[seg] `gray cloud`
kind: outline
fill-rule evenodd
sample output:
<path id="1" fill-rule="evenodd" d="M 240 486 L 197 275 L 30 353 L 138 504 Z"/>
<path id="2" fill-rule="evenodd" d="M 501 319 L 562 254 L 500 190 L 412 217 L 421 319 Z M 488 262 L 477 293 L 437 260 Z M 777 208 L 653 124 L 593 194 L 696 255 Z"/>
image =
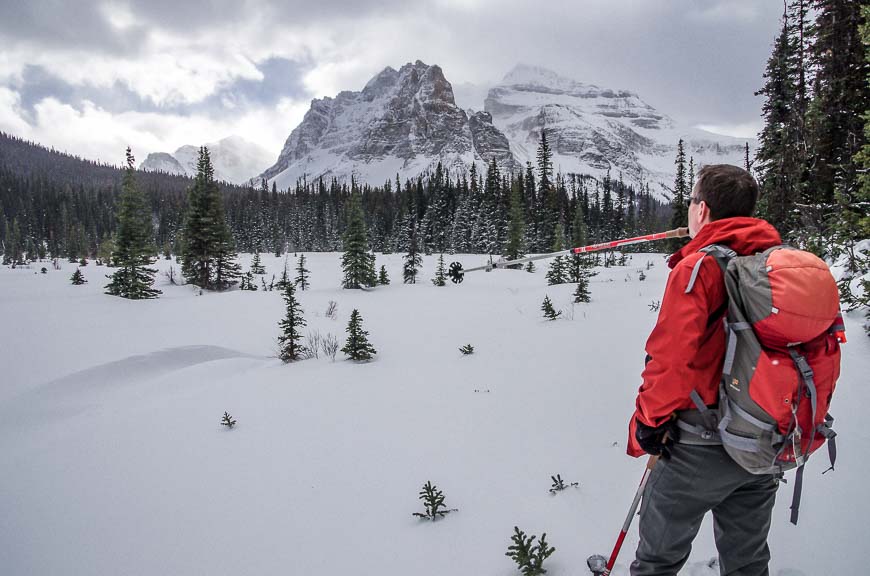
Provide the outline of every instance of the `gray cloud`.
<path id="1" fill-rule="evenodd" d="M 26 65 L 20 77 L 12 82 L 12 86 L 20 96 L 22 108 L 27 115 L 27 119 L 32 121 L 36 105 L 45 98 L 51 97 L 79 108 L 84 101 L 89 101 L 109 112 L 118 114 L 131 110 L 142 112 L 157 112 L 187 115 L 196 113 L 215 114 L 224 114 L 254 106 L 273 106 L 282 98 L 304 99 L 310 95 L 301 80 L 304 73 L 311 66 L 280 58 L 271 58 L 257 64 L 257 68 L 263 75 L 262 80 L 239 79 L 215 92 L 204 100 L 194 103 L 159 105 L 141 96 L 120 82 L 115 82 L 109 87 L 97 87 L 89 84 L 73 85 L 53 74 L 41 66 Z"/>
<path id="2" fill-rule="evenodd" d="M 238 79 L 232 84 L 216 92 L 209 100 L 214 104 L 221 104 L 228 101 L 237 106 L 243 106 L 251 103 L 259 105 L 275 105 L 283 96 L 296 99 L 309 97 L 310 93 L 302 81 L 303 75 L 312 67 L 312 63 L 301 63 L 283 58 L 273 57 L 257 64 L 257 68 L 263 75 L 263 80 Z"/>
<path id="3" fill-rule="evenodd" d="M 301 108 L 311 97 L 332 96 L 341 89 L 358 90 L 379 70 L 418 59 L 441 66 L 450 82 L 479 84 L 497 81 L 518 62 L 541 65 L 581 81 L 636 92 L 651 105 L 683 122 L 725 125 L 757 123 L 762 101 L 752 93 L 763 84 L 762 74 L 779 26 L 781 5 L 753 0 L 656 1 L 616 0 L 557 0 L 543 4 L 517 0 L 382 0 L 373 2 L 340 0 L 270 2 L 251 0 L 157 0 L 107 4 L 81 0 L 61 2 L 0 2 L 0 87 L 15 91 L 25 120 L 33 122 L 34 106 L 48 95 L 81 111 L 84 100 L 117 117 L 126 112 L 172 115 L 172 122 L 197 115 L 200 130 L 204 118 L 240 131 L 269 124 L 265 116 L 271 108 L 275 126 L 289 126 L 288 112 L 298 121 Z M 130 130 L 152 130 L 130 117 Z M 232 123 L 246 114 L 250 117 L 243 123 Z M 205 140 L 192 134 L 190 142 Z"/>
<path id="4" fill-rule="evenodd" d="M 118 53 L 136 53 L 144 44 L 147 32 L 143 27 L 134 25 L 122 30 L 111 25 L 108 15 L 108 9 L 102 9 L 97 2 L 86 0 L 74 0 L 45 2 L 13 1 L 0 2 L 0 39 L 22 41 L 48 48 L 84 50 Z"/>

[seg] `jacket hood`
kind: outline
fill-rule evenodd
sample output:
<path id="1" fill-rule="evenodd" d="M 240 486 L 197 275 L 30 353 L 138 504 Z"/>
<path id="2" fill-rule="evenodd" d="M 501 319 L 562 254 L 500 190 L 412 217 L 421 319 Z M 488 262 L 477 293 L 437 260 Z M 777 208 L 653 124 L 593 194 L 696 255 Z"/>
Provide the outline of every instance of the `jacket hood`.
<path id="1" fill-rule="evenodd" d="M 763 251 L 771 247 L 782 244 L 781 237 L 775 228 L 765 220 L 749 217 L 734 217 L 714 221 L 706 224 L 690 242 L 671 256 L 668 262 L 669 267 L 673 268 L 684 258 L 711 244 L 718 244 L 725 245 L 741 255 L 747 255 Z"/>

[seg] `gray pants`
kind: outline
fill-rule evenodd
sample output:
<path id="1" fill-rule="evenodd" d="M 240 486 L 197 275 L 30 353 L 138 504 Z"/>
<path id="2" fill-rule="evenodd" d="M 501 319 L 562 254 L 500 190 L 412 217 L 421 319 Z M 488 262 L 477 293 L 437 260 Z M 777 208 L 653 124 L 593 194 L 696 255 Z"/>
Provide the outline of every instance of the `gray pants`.
<path id="1" fill-rule="evenodd" d="M 669 460 L 660 459 L 651 473 L 643 495 L 639 521 L 640 539 L 635 560 L 629 569 L 632 576 L 675 576 L 688 559 L 692 544 L 705 514 L 713 511 L 714 533 L 720 564 L 720 574 L 724 576 L 768 576 L 769 550 L 767 540 L 777 486 L 774 475 L 754 475 L 744 470 L 730 458 L 721 446 L 705 446 L 678 444 L 673 447 L 672 456 Z"/>

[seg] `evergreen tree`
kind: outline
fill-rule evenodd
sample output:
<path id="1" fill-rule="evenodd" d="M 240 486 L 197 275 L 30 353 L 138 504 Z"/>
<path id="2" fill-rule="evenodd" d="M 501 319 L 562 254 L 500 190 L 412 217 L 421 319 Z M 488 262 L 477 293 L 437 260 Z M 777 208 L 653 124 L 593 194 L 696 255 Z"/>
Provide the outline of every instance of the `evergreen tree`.
<path id="1" fill-rule="evenodd" d="M 289 282 L 288 261 L 289 253 L 285 258 L 281 279 L 276 283 L 276 287 L 283 291 Z"/>
<path id="2" fill-rule="evenodd" d="M 556 311 L 553 306 L 551 301 L 548 296 L 545 296 L 541 309 L 545 318 L 548 320 L 554 320 L 558 318 L 562 313 L 562 311 Z"/>
<path id="3" fill-rule="evenodd" d="M 572 226 L 572 245 L 575 247 L 581 247 L 587 245 L 587 228 L 584 213 L 583 204 L 579 199 L 576 202 Z M 579 282 L 583 262 L 579 254 L 574 254 L 566 258 L 567 277 L 569 282 Z"/>
<path id="4" fill-rule="evenodd" d="M 257 275 L 265 274 L 266 271 L 261 262 L 260 252 L 261 251 L 257 250 L 254 255 L 252 261 L 250 270 L 254 274 L 259 274 Z"/>
<path id="5" fill-rule="evenodd" d="M 139 190 L 136 180 L 135 160 L 129 147 L 126 150 L 126 166 L 122 183 L 122 191 L 118 219 L 118 229 L 113 257 L 115 265 L 119 268 L 111 277 L 111 281 L 105 288 L 107 294 L 133 299 L 147 299 L 156 298 L 162 291 L 152 288 L 157 270 L 149 267 L 154 261 L 155 248 L 153 244 L 152 215 L 145 195 Z"/>
<path id="6" fill-rule="evenodd" d="M 197 165 L 197 174 L 188 196 L 188 205 L 183 233 L 182 262 L 182 273 L 186 281 L 201 288 L 223 290 L 230 286 L 241 274 L 239 265 L 235 261 L 236 257 L 232 235 L 225 219 L 222 198 L 217 184 L 214 179 L 214 172 L 207 147 L 200 147 Z"/>
<path id="7" fill-rule="evenodd" d="M 814 98 L 811 108 L 813 163 L 812 187 L 817 201 L 832 206 L 831 215 L 833 222 L 843 222 L 839 209 L 850 205 L 849 197 L 855 193 L 857 172 L 852 161 L 854 156 L 864 143 L 862 114 L 870 103 L 870 86 L 867 79 L 870 70 L 860 32 L 863 21 L 861 7 L 867 3 L 848 0 L 815 0 L 812 4 L 817 16 L 813 32 L 812 54 L 816 72 L 814 87 Z M 843 198 L 837 200 L 836 193 L 843 194 Z"/>
<path id="8" fill-rule="evenodd" d="M 409 222 L 409 241 L 408 254 L 404 257 L 403 278 L 404 284 L 415 284 L 419 268 L 422 266 L 422 258 L 418 252 L 417 243 L 416 223 L 413 217 Z"/>
<path id="9" fill-rule="evenodd" d="M 434 521 L 438 518 L 450 513 L 459 510 L 453 509 L 448 509 L 444 503 L 444 493 L 429 481 L 426 482 L 419 494 L 419 499 L 424 503 L 425 509 L 425 513 L 413 513 L 413 516 Z"/>
<path id="10" fill-rule="evenodd" d="M 446 268 L 444 260 L 444 255 L 440 253 L 438 260 L 435 276 L 432 280 L 432 283 L 436 286 L 442 287 L 446 285 Z"/>
<path id="11" fill-rule="evenodd" d="M 255 291 L 258 289 L 254 280 L 253 274 L 250 270 L 247 273 L 241 276 L 240 286 L 240 290 L 247 291 Z"/>
<path id="12" fill-rule="evenodd" d="M 510 215 L 508 231 L 508 237 L 506 249 L 506 257 L 509 261 L 524 257 L 523 245 L 525 232 L 524 211 L 521 192 L 520 188 L 521 184 L 521 180 L 515 182 L 511 188 L 510 203 Z M 518 268 L 522 265 L 515 265 L 511 268 Z"/>
<path id="13" fill-rule="evenodd" d="M 608 240 L 614 240 L 616 235 L 614 227 L 615 222 L 612 195 L 612 182 L 609 169 L 602 182 L 602 192 L 601 199 L 599 228 L 604 238 Z"/>
<path id="14" fill-rule="evenodd" d="M 674 187 L 674 191 L 671 206 L 672 210 L 671 227 L 676 228 L 687 226 L 687 200 L 690 196 L 691 192 L 686 189 L 686 159 L 683 140 L 681 138 L 678 143 L 677 155 L 675 161 L 677 168 Z M 683 239 L 674 239 L 670 241 L 670 249 L 675 252 L 685 243 Z"/>
<path id="15" fill-rule="evenodd" d="M 18 265 L 23 264 L 23 260 L 21 248 L 21 236 L 19 223 L 17 218 L 13 218 L 11 226 L 7 226 L 6 237 L 4 244 L 4 256 L 3 265 L 11 264 L 14 269 Z"/>
<path id="16" fill-rule="evenodd" d="M 569 263 L 566 256 L 558 256 L 553 259 L 546 275 L 548 285 L 554 285 L 568 282 L 567 276 L 569 272 Z M 555 238 L 552 248 L 552 252 L 557 252 L 565 249 L 565 241 L 563 229 L 561 224 L 556 224 L 554 236 Z"/>
<path id="17" fill-rule="evenodd" d="M 524 532 L 515 526 L 515 532 L 511 539 L 513 543 L 509 548 L 505 555 L 513 559 L 524 576 L 539 576 L 544 574 L 548 571 L 543 568 L 543 562 L 556 550 L 546 542 L 546 533 L 542 534 L 539 542 L 535 544 L 537 537 L 534 535 L 527 537 Z"/>
<path id="18" fill-rule="evenodd" d="M 552 185 L 552 179 L 553 169 L 552 160 L 553 154 L 547 140 L 546 130 L 542 129 L 538 148 L 536 154 L 539 182 L 539 190 L 541 194 L 545 193 Z"/>
<path id="19" fill-rule="evenodd" d="M 764 74 L 765 84 L 756 94 L 766 98 L 761 108 L 765 124 L 759 136 L 759 147 L 756 154 L 760 179 L 758 213 L 772 224 L 784 235 L 788 235 L 796 226 L 795 204 L 801 200 L 798 181 L 802 169 L 797 140 L 797 127 L 805 118 L 798 117 L 799 107 L 794 106 L 797 95 L 797 72 L 795 68 L 795 46 L 791 39 L 788 15 L 784 11 L 780 34 L 776 40 Z"/>
<path id="20" fill-rule="evenodd" d="M 72 275 L 70 280 L 73 285 L 81 285 L 87 282 L 82 273 L 80 268 L 77 268 L 73 275 Z"/>
<path id="21" fill-rule="evenodd" d="M 303 311 L 295 296 L 295 284 L 287 283 L 283 296 L 286 306 L 286 316 L 279 323 L 282 332 L 278 339 L 280 347 L 279 358 L 286 363 L 301 359 L 306 351 L 305 347 L 299 343 L 303 339 L 299 329 L 307 324 L 302 315 Z"/>
<path id="22" fill-rule="evenodd" d="M 345 346 L 340 349 L 351 359 L 355 361 L 370 360 L 377 352 L 367 340 L 368 332 L 362 329 L 362 318 L 357 309 L 353 309 L 347 329 L 348 337 Z"/>
<path id="23" fill-rule="evenodd" d="M 304 254 L 300 254 L 296 270 L 296 274 L 295 282 L 300 290 L 304 291 L 310 287 L 308 280 L 308 276 L 309 270 L 305 268 L 305 258 Z"/>
<path id="24" fill-rule="evenodd" d="M 221 425 L 226 426 L 231 429 L 237 424 L 236 420 L 232 418 L 232 416 L 225 411 L 221 421 Z"/>
<path id="25" fill-rule="evenodd" d="M 218 290 L 225 290 L 234 285 L 241 275 L 241 265 L 236 261 L 237 255 L 235 249 L 235 243 L 230 229 L 223 220 L 223 224 L 218 228 L 218 242 L 216 246 L 216 250 L 213 269 L 214 273 L 213 287 Z"/>
<path id="26" fill-rule="evenodd" d="M 812 140 L 811 189 L 815 196 L 814 200 L 825 210 L 824 236 L 830 242 L 827 253 L 835 257 L 842 246 L 848 257 L 847 266 L 852 273 L 861 267 L 854 249 L 855 241 L 861 238 L 861 221 L 870 212 L 867 205 L 856 201 L 860 196 L 858 165 L 853 160 L 865 143 L 863 114 L 870 106 L 870 65 L 866 58 L 866 45 L 862 42 L 861 29 L 866 23 L 862 7 L 867 3 L 848 0 L 816 0 L 812 3 L 816 13 L 812 51 L 816 72 L 810 117 Z"/>
<path id="27" fill-rule="evenodd" d="M 364 216 L 359 192 L 354 192 L 351 196 L 347 213 L 348 222 L 343 238 L 344 253 L 342 257 L 342 269 L 344 273 L 342 287 L 346 289 L 357 289 L 367 286 L 375 286 L 376 273 L 374 269 L 375 261 L 374 255 L 369 252 Z"/>
<path id="28" fill-rule="evenodd" d="M 389 285 L 390 281 L 386 270 L 385 265 L 382 265 L 379 272 L 378 281 L 379 285 Z"/>
<path id="29" fill-rule="evenodd" d="M 582 272 L 578 280 L 576 289 L 573 294 L 575 303 L 588 303 L 591 299 L 591 295 L 589 291 L 589 281 L 587 275 Z"/>

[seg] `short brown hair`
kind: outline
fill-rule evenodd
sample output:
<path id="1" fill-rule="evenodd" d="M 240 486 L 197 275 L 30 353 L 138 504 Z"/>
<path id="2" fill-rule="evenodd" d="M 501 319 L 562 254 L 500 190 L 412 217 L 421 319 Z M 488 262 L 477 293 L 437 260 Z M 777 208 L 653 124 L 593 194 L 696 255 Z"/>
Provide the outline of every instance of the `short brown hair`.
<path id="1" fill-rule="evenodd" d="M 697 201 L 704 201 L 710 209 L 710 220 L 716 220 L 740 216 L 752 216 L 758 197 L 758 184 L 749 172 L 736 166 L 724 164 L 705 165 L 698 173 L 696 186 L 697 192 Z"/>

